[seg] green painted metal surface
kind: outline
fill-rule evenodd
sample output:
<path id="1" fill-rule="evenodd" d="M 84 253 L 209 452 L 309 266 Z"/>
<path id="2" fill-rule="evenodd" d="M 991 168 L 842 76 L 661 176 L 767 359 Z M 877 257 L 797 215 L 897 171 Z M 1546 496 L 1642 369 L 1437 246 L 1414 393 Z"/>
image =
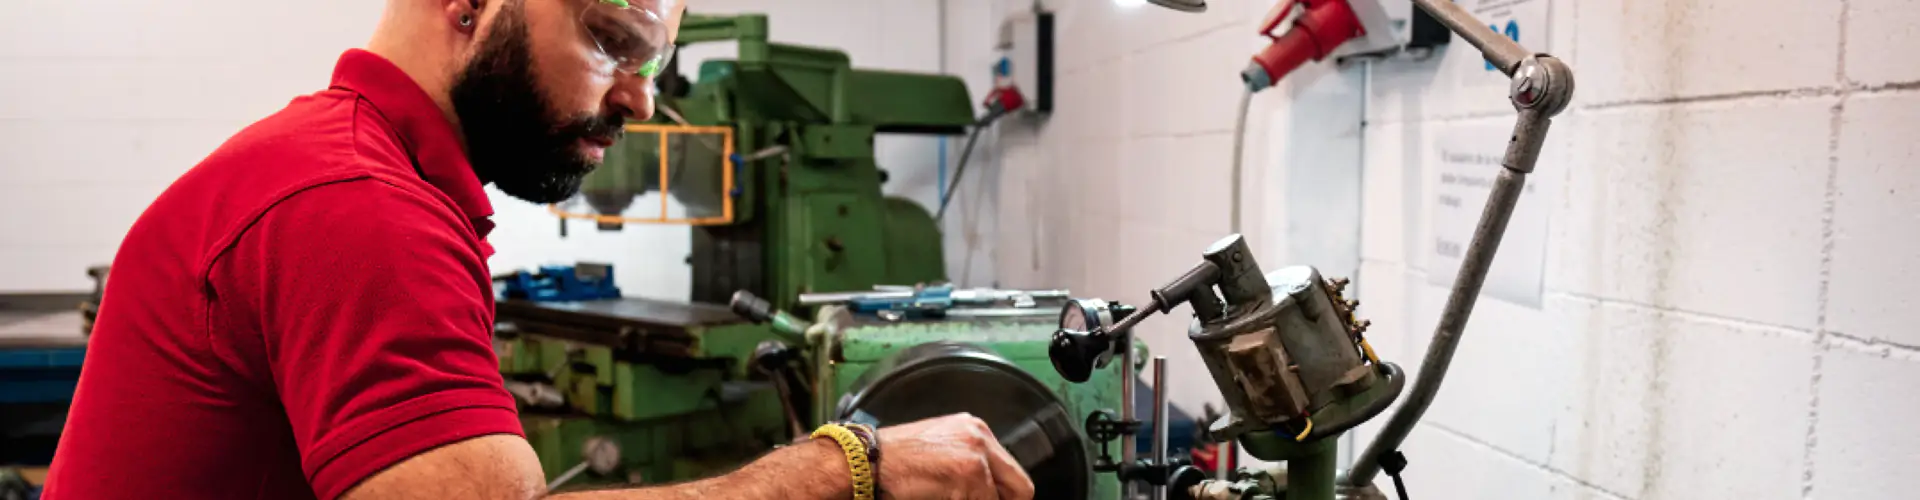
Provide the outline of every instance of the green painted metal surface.
<path id="1" fill-rule="evenodd" d="M 961 133 L 973 120 L 973 103 L 958 77 L 855 69 L 842 51 L 767 42 L 770 30 L 765 15 L 734 16 L 688 16 L 680 32 L 680 44 L 727 40 L 738 41 L 736 59 L 706 61 L 698 70 L 698 81 L 681 97 L 662 100 L 691 124 L 729 126 L 735 130 L 735 150 L 744 156 L 776 146 L 787 150 L 736 166 L 735 225 L 722 231 L 747 238 L 727 241 L 758 266 L 739 266 L 739 258 L 694 261 L 695 276 L 738 272 L 738 282 L 779 309 L 792 310 L 800 293 L 870 289 L 877 285 L 945 281 L 939 228 L 924 206 L 882 195 L 883 174 L 872 153 L 875 133 Z M 550 479 L 580 463 L 584 440 L 597 435 L 615 439 L 622 447 L 622 472 L 603 477 L 589 473 L 580 485 L 641 479 L 647 482 L 677 481 L 707 475 L 741 464 L 787 438 L 785 415 L 775 392 L 748 371 L 747 361 L 759 342 L 778 339 L 769 325 L 737 324 L 688 328 L 695 341 L 687 359 L 651 359 L 534 335 L 500 341 L 501 371 L 515 377 L 549 376 L 569 397 L 566 415 L 523 414 L 523 423 Z M 867 325 L 848 329 L 841 337 L 840 362 L 830 364 L 829 402 L 835 400 L 879 359 L 912 345 L 938 340 L 964 341 L 987 347 L 1033 375 L 1062 399 L 1077 422 L 1096 409 L 1119 407 L 1118 365 L 1097 372 L 1087 384 L 1069 384 L 1055 373 L 1045 351 L 1053 328 L 1050 317 L 1036 321 L 956 321 Z M 639 194 L 658 189 L 658 135 L 632 133 L 582 185 L 601 191 Z M 680 199 L 683 186 L 709 187 L 725 164 L 687 160 L 670 164 L 670 185 Z M 1094 498 L 1118 498 L 1119 486 L 1110 474 L 1097 475 Z M 723 302 L 732 289 L 702 298 L 696 282 L 696 300 Z"/>
<path id="2" fill-rule="evenodd" d="M 546 374 L 566 393 L 568 408 L 563 414 L 542 413 L 523 409 L 523 426 L 550 480 L 579 463 L 585 439 L 597 436 L 613 439 L 621 445 L 622 472 L 611 477 L 582 477 L 580 485 L 628 482 L 627 472 L 651 482 L 686 480 L 725 471 L 763 453 L 788 439 L 784 410 L 773 387 L 750 377 L 745 362 L 759 342 L 780 338 L 767 326 L 741 323 L 693 330 L 696 342 L 691 351 L 696 361 L 619 359 L 610 348 L 537 335 L 527 335 L 495 342 L 503 372 L 509 376 Z"/>
<path id="3" fill-rule="evenodd" d="M 901 283 L 920 283 L 941 281 L 945 279 L 944 249 L 938 226 L 931 213 L 917 203 L 905 199 L 889 198 L 885 201 L 885 228 L 890 237 L 885 243 L 890 277 Z"/>
<path id="4" fill-rule="evenodd" d="M 787 152 L 737 165 L 736 221 L 757 234 L 759 270 L 734 265 L 695 263 L 695 274 L 746 273 L 753 276 L 734 280 L 781 309 L 792 308 L 801 293 L 869 289 L 876 284 L 910 284 L 945 279 L 940 253 L 938 228 L 924 207 L 882 195 L 883 174 L 872 149 L 876 133 L 960 134 L 971 121 L 974 106 L 961 79 L 952 76 L 855 69 L 844 51 L 768 42 L 765 16 L 744 15 L 731 17 L 690 16 L 680 35 L 683 44 L 732 38 L 738 43 L 737 58 L 705 61 L 698 70 L 698 80 L 684 97 L 664 101 L 691 124 L 730 126 L 736 131 L 736 150 L 744 155 L 778 146 Z M 714 290 L 712 295 L 694 299 L 721 302 L 732 290 Z M 642 185 L 656 180 L 634 178 L 626 182 Z"/>

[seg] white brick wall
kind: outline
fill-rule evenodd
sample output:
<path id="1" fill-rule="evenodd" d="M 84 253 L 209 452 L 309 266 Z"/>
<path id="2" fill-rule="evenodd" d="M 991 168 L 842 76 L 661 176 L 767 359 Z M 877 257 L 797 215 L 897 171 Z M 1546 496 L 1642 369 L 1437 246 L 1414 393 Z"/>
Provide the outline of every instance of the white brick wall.
<path id="1" fill-rule="evenodd" d="M 1570 137 L 1577 163 L 1554 165 L 1570 174 L 1565 216 L 1556 226 L 1565 243 L 1557 272 L 1567 292 L 1631 303 L 1668 305 L 1689 311 L 1809 329 L 1817 322 L 1822 224 L 1833 97 L 1807 99 L 1774 99 L 1597 110 L 1568 118 L 1584 134 Z M 1767 290 L 1743 295 L 1741 290 Z"/>
<path id="2" fill-rule="evenodd" d="M 1920 81 L 1920 65 L 1908 64 L 1901 61 L 1910 56 L 1910 49 L 1920 43 L 1920 3 L 1913 0 L 1849 0 L 1842 3 L 1847 6 L 1846 19 L 1847 24 L 1845 66 L 1849 81 L 1873 85 Z"/>
<path id="3" fill-rule="evenodd" d="M 174 2 L 122 2 L 110 4 L 48 0 L 22 0 L 0 3 L 0 153 L 0 227 L 0 292 L 85 290 L 91 286 L 83 269 L 110 261 L 123 234 L 137 216 L 171 181 L 243 126 L 279 108 L 295 96 L 323 88 L 339 51 L 364 43 L 382 7 L 380 0 L 290 3 L 224 1 L 184 8 Z M 246 20 L 235 24 L 214 21 L 222 15 Z"/>
<path id="4" fill-rule="evenodd" d="M 1581 103 L 1593 104 L 1788 90 L 1833 85 L 1839 62 L 1841 1 L 1674 0 L 1658 2 L 1556 2 L 1561 4 L 1580 3 L 1574 26 L 1581 81 L 1596 85 L 1581 85 Z"/>
<path id="5" fill-rule="evenodd" d="M 1904 63 L 1920 47 L 1919 6 L 1912 0 L 1603 2 L 1551 0 L 1549 42 L 1540 47 L 1571 62 L 1580 83 L 1574 107 L 1556 120 L 1536 176 L 1560 176 L 1549 204 L 1543 303 L 1538 309 L 1482 297 L 1437 403 L 1408 443 L 1410 487 L 1419 498 L 1687 499 L 1698 498 L 1905 498 L 1920 486 L 1904 468 L 1920 450 L 1919 409 L 1901 396 L 1920 384 L 1920 335 L 1914 332 L 1920 263 L 1920 188 L 1913 137 L 1920 133 L 1920 66 Z M 1226 194 L 1222 130 L 1231 124 L 1237 70 L 1258 45 L 1250 30 L 1272 1 L 1216 2 L 1204 17 L 1093 0 L 1046 2 L 1061 15 L 1063 108 L 1029 137 L 1050 161 L 1008 159 L 995 168 L 1048 182 L 1005 183 L 996 195 L 1009 216 L 998 220 L 999 280 L 1065 286 L 1087 295 L 1135 301 L 1191 263 L 1223 227 L 1205 216 L 1226 210 L 1217 200 L 1193 197 Z M 1313 69 L 1254 100 L 1247 152 L 1248 234 L 1268 267 L 1299 263 L 1279 259 L 1303 213 L 1286 198 L 1294 148 L 1362 148 L 1358 163 L 1312 167 L 1361 170 L 1360 310 L 1375 322 L 1372 341 L 1383 356 L 1416 371 L 1447 291 L 1427 283 L 1428 202 L 1439 136 L 1452 127 L 1510 123 L 1512 110 L 1490 86 L 1449 72 L 1479 57 L 1459 40 L 1431 61 L 1379 63 L 1370 74 L 1364 111 L 1288 102 L 1332 73 Z M 1157 319 L 1141 327 L 1150 344 L 1180 363 L 1172 399 L 1191 408 L 1216 397 L 1180 333 L 1184 319 Z M 1299 143 L 1296 128 L 1364 113 L 1369 125 L 1354 137 Z M 1039 240 L 1046 256 L 1082 250 L 1073 273 L 1015 258 Z M 1057 229 L 1056 211 L 1083 219 L 1075 233 Z M 1005 12 L 1031 3 L 1005 0 L 990 8 Z M 1353 440 L 1364 445 L 1379 426 L 1375 421 Z"/>
<path id="6" fill-rule="evenodd" d="M 1819 412 L 1814 459 L 1816 470 L 1811 496 L 1817 498 L 1907 498 L 1920 488 L 1920 477 L 1912 473 L 1915 450 L 1920 448 L 1920 426 L 1913 425 L 1915 415 L 1920 415 L 1920 400 L 1910 396 L 1916 379 L 1920 379 L 1920 358 L 1908 352 L 1898 355 L 1875 353 L 1851 345 L 1830 347 L 1824 354 L 1821 364 L 1823 372 L 1819 385 Z"/>
<path id="7" fill-rule="evenodd" d="M 1920 128 L 1920 94 L 1858 96 L 1848 103 L 1841 118 L 1838 146 L 1837 196 L 1834 211 L 1831 289 L 1826 313 L 1831 331 L 1920 347 L 1920 333 L 1913 326 L 1920 318 L 1920 262 L 1912 258 L 1920 253 L 1920 243 L 1907 228 L 1915 227 L 1915 215 L 1920 213 L 1920 162 L 1920 145 L 1911 140 Z"/>
<path id="8" fill-rule="evenodd" d="M 240 128 L 283 107 L 292 98 L 324 88 L 339 52 L 366 43 L 385 1 L 365 0 L 292 3 L 224 0 L 183 7 L 176 2 L 142 1 L 106 3 L 53 0 L 10 0 L 0 4 L 0 142 L 0 221 L 0 292 L 86 290 L 85 266 L 108 263 L 128 225 L 166 186 Z M 754 0 L 698 0 L 690 7 L 709 13 L 767 12 L 774 40 L 841 48 L 861 67 L 930 72 L 940 70 L 938 0 L 840 0 L 802 3 Z M 619 281 L 629 294 L 667 298 L 685 297 L 689 290 L 688 231 L 685 227 L 631 227 L 620 233 L 595 233 L 588 224 L 574 224 L 569 239 L 559 239 L 557 222 L 542 208 L 495 193 L 493 197 L 499 231 L 492 240 L 499 252 L 489 264 L 496 270 L 586 260 L 616 263 Z M 937 205 L 937 139 L 919 137 L 881 137 L 877 157 L 893 178 L 884 191 Z M 690 74 L 707 57 L 732 57 L 730 44 L 683 50 L 683 68 Z"/>

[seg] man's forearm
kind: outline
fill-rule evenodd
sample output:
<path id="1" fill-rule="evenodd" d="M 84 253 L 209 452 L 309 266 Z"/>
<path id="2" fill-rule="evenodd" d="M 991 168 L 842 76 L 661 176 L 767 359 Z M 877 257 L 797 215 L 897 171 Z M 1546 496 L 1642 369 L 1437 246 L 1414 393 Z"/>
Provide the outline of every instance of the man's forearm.
<path id="1" fill-rule="evenodd" d="M 634 500 L 701 499 L 722 498 L 748 500 L 767 499 L 835 499 L 851 497 L 851 480 L 843 452 L 838 446 L 824 440 L 815 439 L 777 450 L 727 475 L 685 483 L 636 489 L 604 490 L 551 495 L 548 500 Z"/>

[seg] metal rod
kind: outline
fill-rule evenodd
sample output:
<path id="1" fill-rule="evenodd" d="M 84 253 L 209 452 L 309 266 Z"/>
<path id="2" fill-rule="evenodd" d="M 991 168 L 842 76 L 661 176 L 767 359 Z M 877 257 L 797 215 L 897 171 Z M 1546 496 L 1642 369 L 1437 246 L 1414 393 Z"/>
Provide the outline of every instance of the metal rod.
<path id="1" fill-rule="evenodd" d="M 807 293 L 801 294 L 798 299 L 801 306 L 810 306 L 843 303 L 855 300 L 902 300 L 914 298 L 918 293 L 911 288 L 891 288 L 866 291 Z M 956 289 L 952 291 L 950 298 L 956 302 L 975 303 L 1007 301 L 1023 296 L 1038 300 L 1066 299 L 1071 297 L 1071 291 L 1062 289 L 1037 290 Z"/>
<path id="2" fill-rule="evenodd" d="M 1231 162 L 1230 182 L 1231 188 L 1229 234 L 1242 234 L 1242 209 L 1244 185 L 1242 156 L 1244 151 L 1245 127 L 1254 91 L 1243 92 L 1238 108 L 1234 132 L 1233 155 Z"/>
<path id="3" fill-rule="evenodd" d="M 809 425 L 822 425 L 830 421 L 833 404 L 832 394 L 833 362 L 832 355 L 839 325 L 831 325 L 821 338 L 817 345 L 814 358 L 815 378 L 813 385 L 814 394 L 813 413 L 813 420 Z M 823 314 L 822 321 L 829 321 Z"/>
<path id="4" fill-rule="evenodd" d="M 547 491 L 555 490 L 571 481 L 584 472 L 589 468 L 590 462 L 583 458 L 581 463 L 569 469 L 558 476 L 547 485 Z"/>
<path id="5" fill-rule="evenodd" d="M 1232 480 L 1231 473 L 1233 469 L 1232 465 L 1237 461 L 1237 449 L 1236 442 L 1232 440 L 1228 440 L 1219 444 L 1217 448 L 1215 460 L 1216 468 L 1214 476 L 1216 480 L 1225 481 Z"/>
<path id="6" fill-rule="evenodd" d="M 1393 415 L 1380 434 L 1357 460 L 1345 482 L 1352 485 L 1368 485 L 1379 472 L 1379 457 L 1398 449 L 1419 419 L 1431 404 L 1444 378 L 1491 265 L 1506 227 L 1524 187 L 1526 173 L 1518 169 L 1504 168 L 1500 172 L 1469 245 L 1414 386 L 1405 402 Z M 1529 171 L 1536 158 L 1524 158 Z M 1536 130 L 1544 131 L 1544 125 Z"/>
<path id="7" fill-rule="evenodd" d="M 1153 390 L 1154 394 L 1152 447 L 1155 465 L 1165 467 L 1168 462 L 1168 439 L 1167 360 L 1164 356 L 1153 356 Z M 1154 500 L 1164 500 L 1167 488 L 1162 480 L 1162 485 L 1155 488 L 1153 496 Z"/>
<path id="8" fill-rule="evenodd" d="M 1147 307 L 1141 308 L 1121 319 L 1109 328 L 1108 332 L 1117 336 L 1125 334 L 1129 337 L 1132 328 L 1149 317 L 1160 312 L 1161 306 L 1157 300 L 1152 300 Z M 1131 355 L 1130 349 L 1127 355 Z"/>
<path id="9" fill-rule="evenodd" d="M 1487 59 L 1509 76 L 1513 74 L 1520 61 L 1532 54 L 1513 40 L 1494 31 L 1460 6 L 1448 0 L 1413 0 L 1414 3 L 1431 15 L 1453 32 L 1458 34 L 1483 53 Z"/>
<path id="10" fill-rule="evenodd" d="M 1135 422 L 1135 377 L 1136 355 L 1130 330 L 1116 330 L 1115 333 L 1123 346 L 1121 374 L 1121 422 Z M 1121 464 L 1131 465 L 1137 457 L 1137 442 L 1132 434 L 1122 435 L 1121 444 Z M 1145 311 L 1138 311 L 1134 315 L 1145 315 Z"/>

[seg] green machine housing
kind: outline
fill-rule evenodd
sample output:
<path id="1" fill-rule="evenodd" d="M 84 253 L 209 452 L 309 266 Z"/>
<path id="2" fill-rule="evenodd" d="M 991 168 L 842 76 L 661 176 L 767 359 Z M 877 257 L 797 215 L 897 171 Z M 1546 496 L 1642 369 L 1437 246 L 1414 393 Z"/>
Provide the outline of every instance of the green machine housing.
<path id="1" fill-rule="evenodd" d="M 573 302 L 499 301 L 496 351 L 510 387 L 541 387 L 549 394 L 543 405 L 521 390 L 523 425 L 551 481 L 567 474 L 567 486 L 625 483 L 658 484 L 721 473 L 794 438 L 794 430 L 839 417 L 830 404 L 853 399 L 875 372 L 885 370 L 906 350 L 933 342 L 974 345 L 1016 368 L 1058 402 L 1078 433 L 1080 418 L 1096 410 L 1121 406 L 1117 365 L 1099 371 L 1088 384 L 1068 384 L 1053 371 L 1046 348 L 1056 320 L 1051 310 L 1022 318 L 885 322 L 869 318 L 832 322 L 817 338 L 799 339 L 738 317 L 723 306 L 736 290 L 751 291 L 781 309 L 794 311 L 801 293 L 870 290 L 877 285 L 944 282 L 940 232 L 926 209 L 910 201 L 881 195 L 885 174 L 875 162 L 873 139 L 879 133 L 959 134 L 975 120 L 964 83 L 951 76 L 854 69 L 841 51 L 768 42 L 768 22 L 764 15 L 687 16 L 680 33 L 681 45 L 726 40 L 738 42 L 737 59 L 708 61 L 700 67 L 697 84 L 681 79 L 673 67 L 661 83 L 660 103 L 691 125 L 730 127 L 734 133 L 736 157 L 670 154 L 677 162 L 669 167 L 673 195 L 691 211 L 712 211 L 718 196 L 733 197 L 735 218 L 730 224 L 692 227 L 692 302 L 674 302 L 632 298 Z M 660 147 L 657 136 L 635 141 L 636 133 L 609 151 L 608 161 L 583 183 L 583 195 L 596 210 L 617 212 L 635 197 L 657 189 Z M 1109 475 L 1086 472 L 1062 490 L 1091 498 L 1118 498 L 1120 485 Z M 797 355 L 792 365 L 807 374 L 797 385 L 755 362 L 782 347 Z M 1057 453 L 1087 457 L 1102 453 L 1082 438 Z M 733 169 L 735 190 L 718 189 L 722 169 Z M 668 148 L 713 147 L 689 138 L 671 143 Z"/>

